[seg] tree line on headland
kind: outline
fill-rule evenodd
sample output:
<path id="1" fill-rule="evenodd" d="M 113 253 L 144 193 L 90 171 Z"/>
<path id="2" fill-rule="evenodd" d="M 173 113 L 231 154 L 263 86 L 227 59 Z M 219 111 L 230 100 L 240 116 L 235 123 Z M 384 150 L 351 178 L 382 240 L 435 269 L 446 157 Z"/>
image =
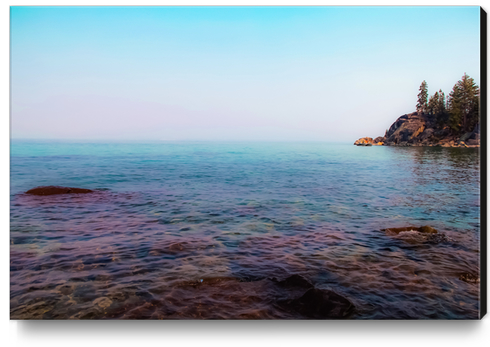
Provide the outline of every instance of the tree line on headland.
<path id="1" fill-rule="evenodd" d="M 431 116 L 439 127 L 449 126 L 452 131 L 456 133 L 466 132 L 473 129 L 475 125 L 479 123 L 479 102 L 480 90 L 472 78 L 465 74 L 454 86 L 446 100 L 444 94 L 441 89 L 428 99 L 427 83 L 424 79 L 419 89 L 418 99 L 416 107 L 417 111 Z"/>
<path id="2" fill-rule="evenodd" d="M 386 132 L 384 136 L 373 139 L 369 137 L 359 139 L 353 144 L 362 146 L 379 145 L 410 146 L 432 146 L 455 147 L 479 147 L 480 141 L 479 115 L 480 99 L 480 89 L 473 79 L 465 73 L 461 79 L 454 86 L 451 92 L 446 97 L 442 90 L 437 91 L 429 98 L 428 85 L 425 80 L 421 83 L 417 97 L 416 112 L 404 115 L 398 118 Z"/>

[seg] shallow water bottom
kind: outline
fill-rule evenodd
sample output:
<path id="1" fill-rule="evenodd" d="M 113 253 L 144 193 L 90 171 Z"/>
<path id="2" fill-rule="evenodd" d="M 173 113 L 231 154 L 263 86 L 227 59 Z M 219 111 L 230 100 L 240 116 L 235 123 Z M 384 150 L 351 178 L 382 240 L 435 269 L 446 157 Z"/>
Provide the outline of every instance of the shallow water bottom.
<path id="1" fill-rule="evenodd" d="M 33 143 L 14 145 L 11 163 L 10 274 L 10 314 L 12 319 L 312 319 L 297 310 L 279 305 L 285 293 L 278 290 L 273 279 L 281 281 L 294 274 L 301 275 L 317 289 L 331 291 L 351 301 L 355 308 L 345 319 L 479 319 L 479 283 L 463 281 L 480 275 L 480 207 L 479 152 L 472 149 L 360 147 L 317 144 L 169 144 L 133 145 Z M 29 196 L 22 193 L 37 186 L 53 184 L 92 189 L 96 193 L 44 196 Z M 410 226 L 434 226 L 442 237 L 430 237 L 409 231 L 394 235 L 382 229 Z"/>
<path id="2" fill-rule="evenodd" d="M 478 253 L 467 245 L 479 246 L 471 232 L 444 230 L 448 238 L 439 243 L 427 243 L 425 236 L 412 230 L 396 234 L 374 229 L 352 231 L 329 227 L 325 222 L 286 223 L 281 231 L 281 223 L 254 217 L 229 231 L 187 222 L 186 227 L 166 228 L 163 220 L 148 220 L 134 215 L 127 220 L 109 217 L 107 201 L 116 201 L 122 197 L 106 192 L 99 192 L 97 198 L 79 197 L 79 201 L 64 197 L 41 197 L 19 196 L 17 203 L 51 209 L 52 218 L 61 229 L 42 231 L 12 231 L 11 236 L 11 319 L 309 319 L 300 313 L 276 305 L 281 296 L 273 284 L 273 279 L 281 280 L 298 273 L 319 289 L 330 290 L 349 299 L 356 307 L 355 312 L 344 318 L 355 319 L 477 319 L 479 310 L 479 285 L 462 281 L 458 276 L 469 271 L 478 273 Z M 91 217 L 80 222 L 53 208 L 61 203 L 77 210 L 85 200 L 85 210 L 94 212 Z M 243 207 L 237 206 L 236 216 L 244 215 Z M 125 228 L 130 219 L 134 227 Z"/>

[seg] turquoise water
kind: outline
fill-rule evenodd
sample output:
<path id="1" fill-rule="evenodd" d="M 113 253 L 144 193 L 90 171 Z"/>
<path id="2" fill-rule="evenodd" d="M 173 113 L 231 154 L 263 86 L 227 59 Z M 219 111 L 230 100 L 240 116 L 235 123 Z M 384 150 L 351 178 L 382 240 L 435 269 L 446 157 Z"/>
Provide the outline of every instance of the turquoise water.
<path id="1" fill-rule="evenodd" d="M 27 319 L 106 318 L 155 319 L 198 318 L 257 318 L 300 319 L 304 317 L 276 309 L 264 281 L 269 278 L 284 278 L 291 274 L 301 274 L 317 287 L 332 290 L 350 299 L 357 307 L 352 319 L 428 319 L 432 318 L 461 319 L 478 318 L 479 286 L 459 280 L 460 273 L 479 273 L 480 186 L 478 149 L 460 148 L 386 147 L 357 147 L 352 145 L 315 143 L 79 143 L 12 141 L 11 149 L 11 318 Z M 429 225 L 446 234 L 452 241 L 431 244 L 415 238 L 388 235 L 382 228 Z M 96 189 L 94 194 L 36 197 L 22 193 L 43 184 Z"/>

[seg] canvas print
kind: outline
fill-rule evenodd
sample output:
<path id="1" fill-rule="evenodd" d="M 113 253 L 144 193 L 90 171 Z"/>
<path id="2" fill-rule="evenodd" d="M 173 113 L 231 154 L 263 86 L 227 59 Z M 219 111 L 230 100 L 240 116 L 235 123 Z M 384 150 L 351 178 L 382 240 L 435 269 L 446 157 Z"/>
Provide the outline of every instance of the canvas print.
<path id="1" fill-rule="evenodd" d="M 40 7 L 18 6 L 10 8 L 10 91 L 11 95 L 10 192 L 10 320 L 151 320 L 268 319 L 281 320 L 480 319 L 486 312 L 485 248 L 484 193 L 481 188 L 486 163 L 480 151 L 485 149 L 486 81 L 481 73 L 486 65 L 485 13 L 479 6 L 423 7 L 177 7 Z"/>

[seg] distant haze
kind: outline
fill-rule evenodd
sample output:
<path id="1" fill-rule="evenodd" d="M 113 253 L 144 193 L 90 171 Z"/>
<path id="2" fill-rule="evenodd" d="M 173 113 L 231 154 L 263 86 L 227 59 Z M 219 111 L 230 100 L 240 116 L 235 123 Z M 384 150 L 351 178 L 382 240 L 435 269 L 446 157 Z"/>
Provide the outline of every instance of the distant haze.
<path id="1" fill-rule="evenodd" d="M 420 82 L 427 80 L 430 96 L 440 89 L 447 95 L 465 72 L 480 85 L 480 7 L 466 7 L 110 7 L 11 7 L 11 134 L 13 138 L 34 139 L 139 140 L 312 141 L 353 142 L 360 137 L 382 135 L 398 116 L 414 111 Z"/>

